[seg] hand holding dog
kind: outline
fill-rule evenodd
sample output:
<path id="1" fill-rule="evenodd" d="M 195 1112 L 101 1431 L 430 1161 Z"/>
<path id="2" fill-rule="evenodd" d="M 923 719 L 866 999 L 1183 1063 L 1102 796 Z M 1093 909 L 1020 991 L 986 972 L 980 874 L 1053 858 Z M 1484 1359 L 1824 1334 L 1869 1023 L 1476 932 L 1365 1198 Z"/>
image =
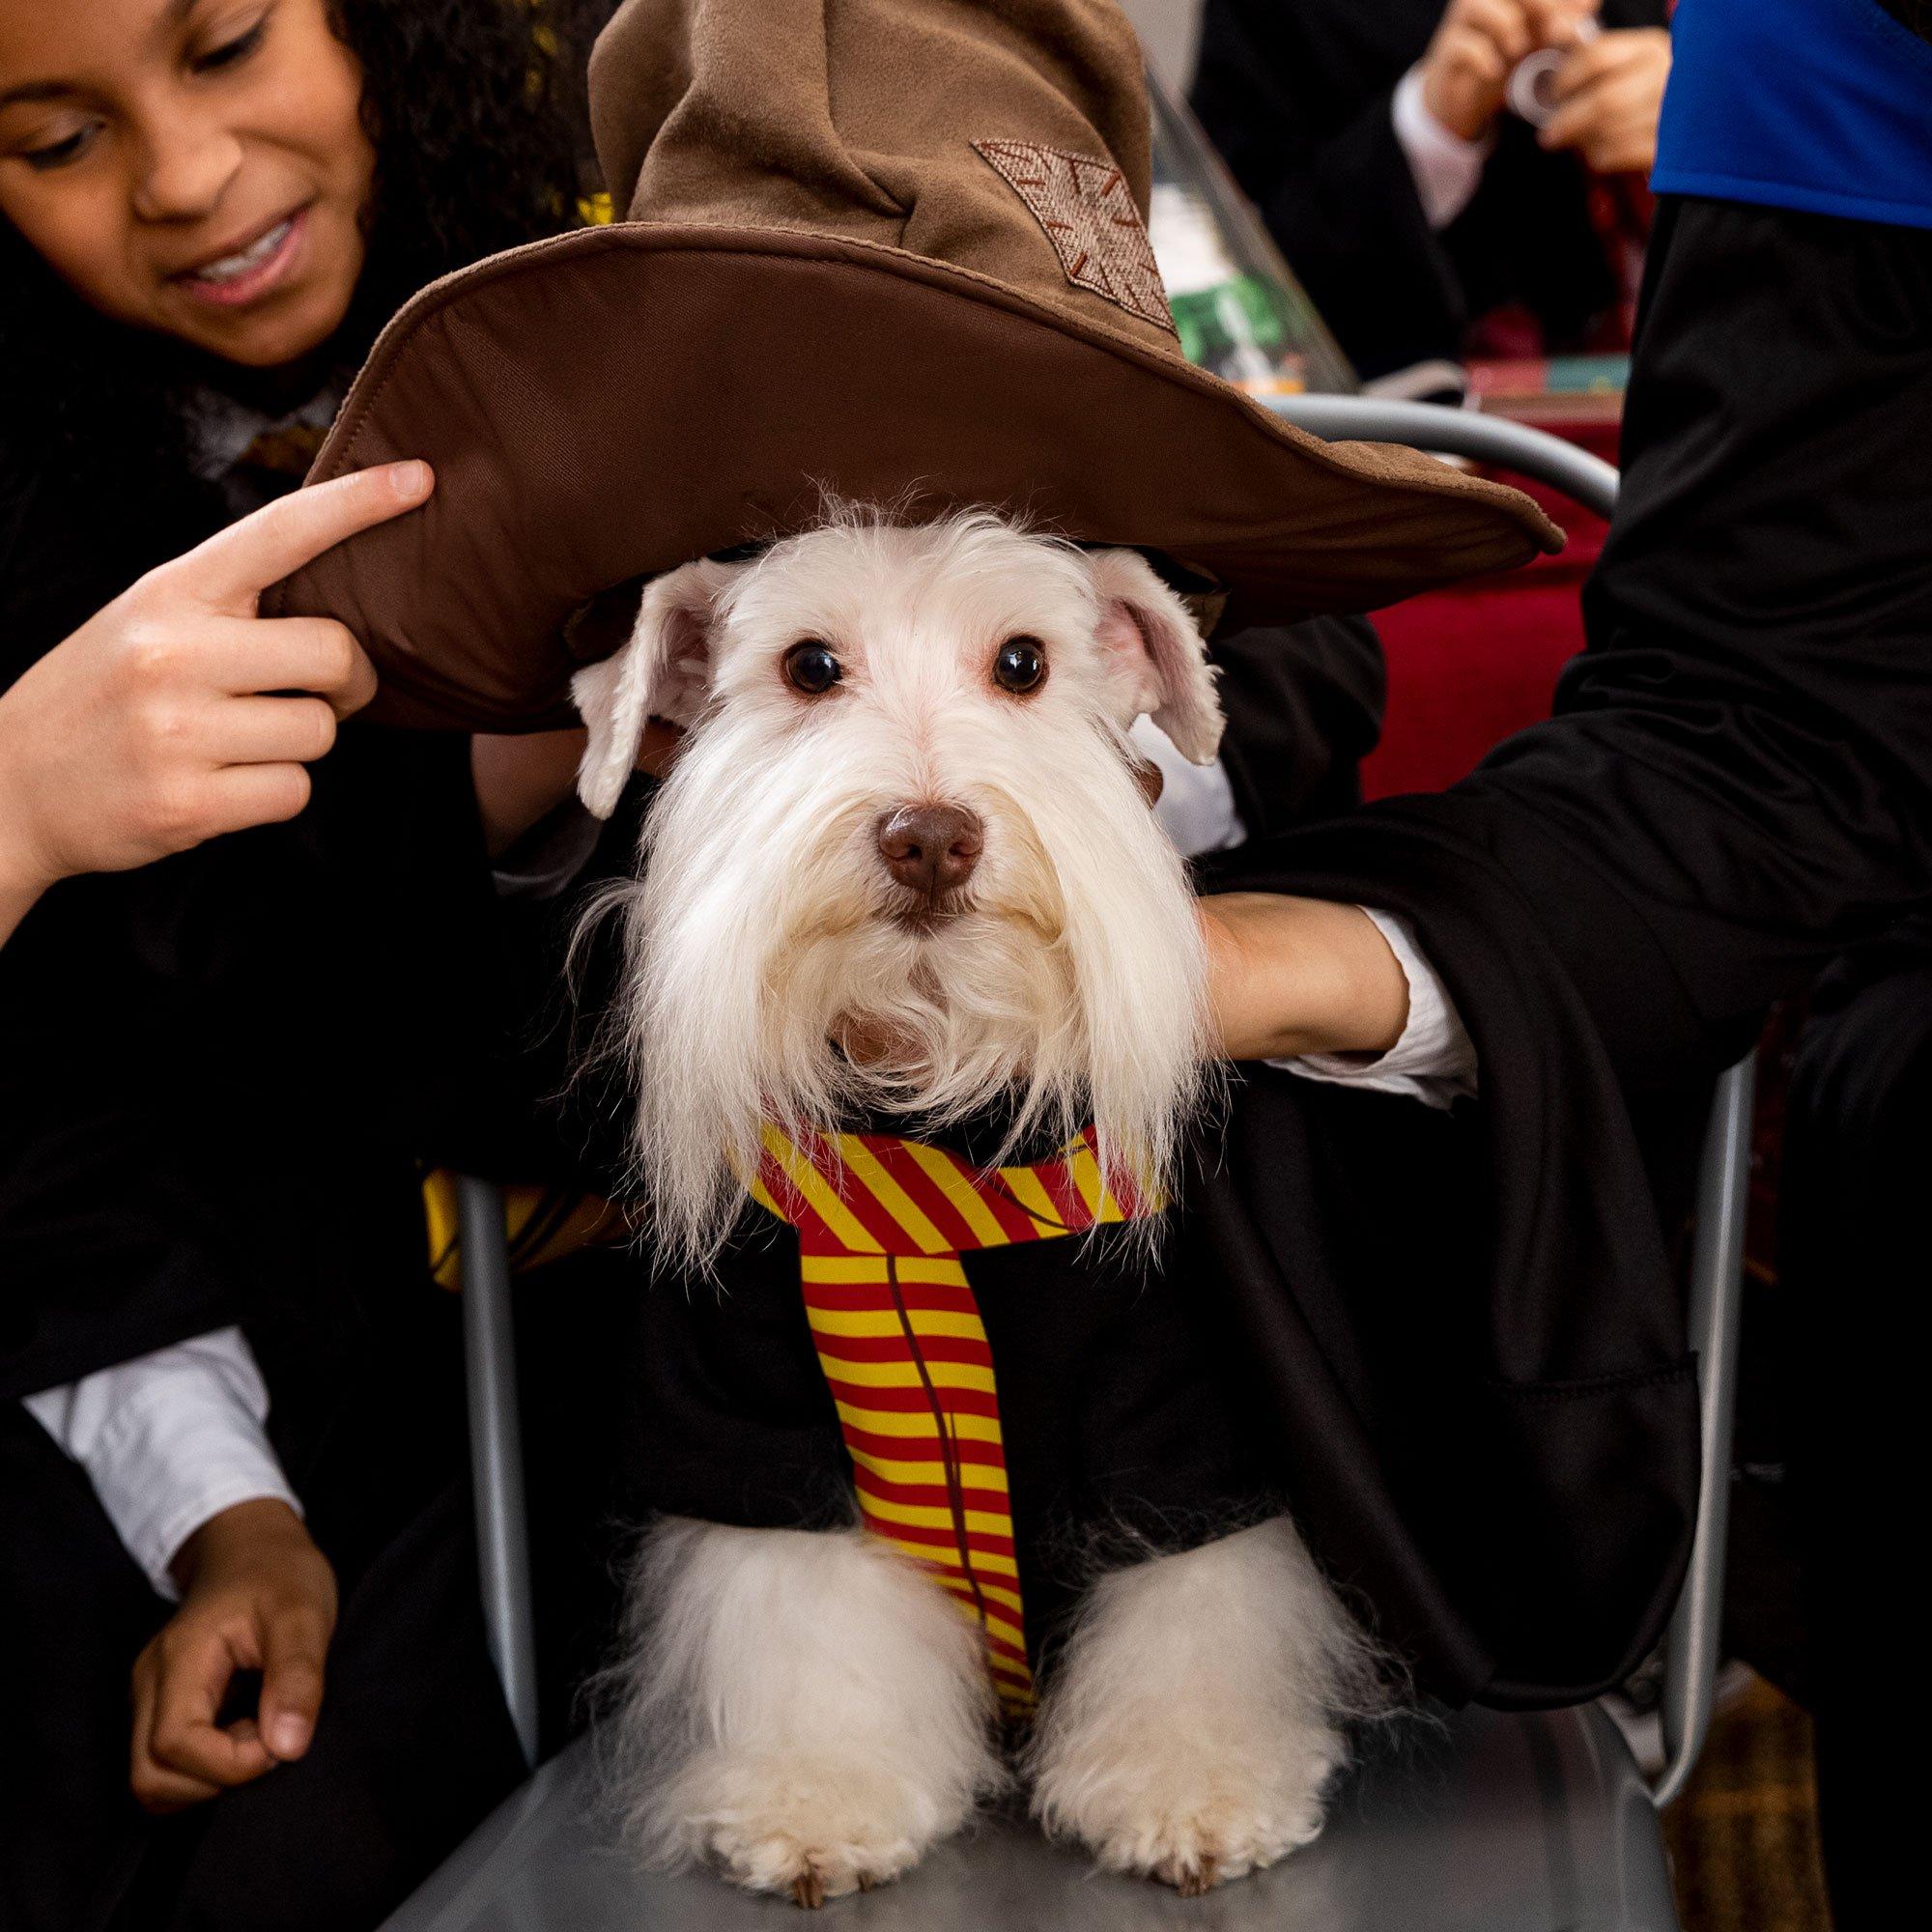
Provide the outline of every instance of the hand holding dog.
<path id="1" fill-rule="evenodd" d="M 1238 893 L 1205 896 L 1198 907 L 1208 952 L 1208 991 L 1212 1029 L 1222 1056 L 1234 1061 L 1286 1059 L 1310 1053 L 1384 1053 L 1398 1042 L 1407 1022 L 1408 985 L 1403 968 L 1373 921 L 1356 906 L 1267 894 Z"/>
<path id="2" fill-rule="evenodd" d="M 261 591 L 343 539 L 420 505 L 434 486 L 427 465 L 403 463 L 372 469 L 277 500 L 144 577 L 32 667 L 0 698 L 0 941 L 49 885 L 79 873 L 132 868 L 233 830 L 294 818 L 308 802 L 307 765 L 331 748 L 337 724 L 375 695 L 376 674 L 346 628 L 324 618 L 263 619 L 256 614 Z"/>
<path id="3" fill-rule="evenodd" d="M 323 1697 L 325 1658 L 336 1616 L 336 1587 L 331 1569 L 294 1512 L 283 1502 L 262 1498 L 223 1510 L 191 1535 L 173 1566 L 185 1593 L 181 1607 L 135 1660 L 130 1785 L 139 1804 L 152 1812 L 174 1811 L 253 1779 L 307 1750 Z M 240 1669 L 260 1670 L 264 1682 L 257 1715 L 221 1726 L 216 1721 L 231 1680 Z"/>

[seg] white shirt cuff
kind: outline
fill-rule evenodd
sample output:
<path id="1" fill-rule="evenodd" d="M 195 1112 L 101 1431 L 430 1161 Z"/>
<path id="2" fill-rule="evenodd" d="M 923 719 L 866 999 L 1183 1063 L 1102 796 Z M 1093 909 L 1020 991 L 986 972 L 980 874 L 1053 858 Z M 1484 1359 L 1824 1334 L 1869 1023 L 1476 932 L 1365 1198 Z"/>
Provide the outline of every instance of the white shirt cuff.
<path id="1" fill-rule="evenodd" d="M 1493 134 L 1480 141 L 1465 141 L 1439 123 L 1424 103 L 1422 73 L 1419 67 L 1409 69 L 1394 90 L 1391 114 L 1395 134 L 1405 156 L 1430 228 L 1439 230 L 1450 224 L 1473 199 L 1494 141 Z"/>
<path id="2" fill-rule="evenodd" d="M 1476 1055 L 1445 985 L 1419 951 L 1411 925 L 1398 916 L 1363 907 L 1402 964 L 1408 989 L 1408 1011 L 1403 1035 L 1392 1048 L 1378 1056 L 1307 1056 L 1268 1063 L 1301 1077 L 1408 1096 L 1440 1109 L 1476 1091 Z M 1184 857 L 1241 844 L 1246 836 L 1226 770 L 1218 760 L 1205 767 L 1188 763 L 1150 719 L 1142 718 L 1131 730 L 1135 747 L 1161 769 L 1164 784 L 1154 816 Z"/>
<path id="3" fill-rule="evenodd" d="M 499 899 L 550 899 L 560 895 L 574 885 L 593 854 L 604 826 L 572 797 L 549 812 L 512 844 L 493 865 L 493 881 Z"/>
<path id="4" fill-rule="evenodd" d="M 301 1511 L 265 1434 L 270 1399 L 258 1366 L 241 1329 L 230 1326 L 26 1398 L 24 1405 L 63 1450 L 85 1470 L 117 1535 L 160 1596 L 173 1601 L 179 1594 L 168 1567 L 189 1536 L 216 1514 L 244 1501 L 272 1497 Z"/>
<path id="5" fill-rule="evenodd" d="M 1476 1052 L 1445 985 L 1418 949 L 1411 925 L 1399 916 L 1362 907 L 1393 950 L 1408 985 L 1408 1012 L 1403 1035 L 1387 1052 L 1373 1057 L 1313 1055 L 1269 1063 L 1301 1077 L 1408 1096 L 1438 1109 L 1478 1091 Z"/>
<path id="6" fill-rule="evenodd" d="M 1150 717 L 1137 719 L 1129 733 L 1135 748 L 1160 770 L 1163 781 L 1162 792 L 1153 809 L 1155 820 L 1184 857 L 1227 849 L 1243 841 L 1246 836 L 1227 772 L 1219 759 L 1202 767 L 1187 760 Z"/>

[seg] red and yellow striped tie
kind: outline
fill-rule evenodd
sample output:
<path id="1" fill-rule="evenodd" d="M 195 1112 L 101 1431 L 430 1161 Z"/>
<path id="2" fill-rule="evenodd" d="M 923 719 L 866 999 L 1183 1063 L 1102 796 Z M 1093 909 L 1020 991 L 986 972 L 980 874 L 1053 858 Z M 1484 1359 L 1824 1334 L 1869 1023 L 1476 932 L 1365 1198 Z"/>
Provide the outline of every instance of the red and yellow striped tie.
<path id="1" fill-rule="evenodd" d="M 1131 1186 L 1102 1177 L 1091 1128 L 1053 1158 L 1031 1166 L 980 1170 L 942 1149 L 886 1135 L 789 1136 L 768 1125 L 753 1197 L 799 1233 L 804 1301 L 820 1363 L 834 1397 L 866 1526 L 927 1567 L 980 1630 L 1000 1702 L 1015 1718 L 1034 1705 L 994 1367 L 984 1325 L 959 1256 L 968 1251 L 1083 1233 L 1097 1224 L 1135 1219 L 1148 1210 Z"/>

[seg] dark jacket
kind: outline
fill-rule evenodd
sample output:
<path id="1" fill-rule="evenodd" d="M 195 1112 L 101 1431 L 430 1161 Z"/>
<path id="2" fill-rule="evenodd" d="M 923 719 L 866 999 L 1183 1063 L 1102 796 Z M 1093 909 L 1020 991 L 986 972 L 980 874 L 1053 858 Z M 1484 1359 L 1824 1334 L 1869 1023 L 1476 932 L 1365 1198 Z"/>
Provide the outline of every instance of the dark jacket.
<path id="1" fill-rule="evenodd" d="M 331 1351 L 356 1347 L 390 1286 L 422 1275 L 417 1153 L 476 1122 L 471 1095 L 493 1066 L 481 1013 L 490 974 L 491 891 L 463 741 L 386 733 L 351 725 L 314 774 L 314 802 L 298 822 L 241 833 L 131 873 L 67 880 L 48 893 L 0 952 L 0 1395 L 52 1385 L 228 1321 L 276 1312 L 256 1339 L 267 1369 L 300 1360 L 299 1382 L 318 1379 Z M 177 553 L 226 520 L 219 500 L 189 486 L 153 505 L 108 504 L 99 520 L 45 469 L 33 495 L 8 490 L 20 515 L 0 556 L 0 686 L 161 557 Z M 276 1430 L 294 1426 L 298 1403 L 277 1393 Z"/>

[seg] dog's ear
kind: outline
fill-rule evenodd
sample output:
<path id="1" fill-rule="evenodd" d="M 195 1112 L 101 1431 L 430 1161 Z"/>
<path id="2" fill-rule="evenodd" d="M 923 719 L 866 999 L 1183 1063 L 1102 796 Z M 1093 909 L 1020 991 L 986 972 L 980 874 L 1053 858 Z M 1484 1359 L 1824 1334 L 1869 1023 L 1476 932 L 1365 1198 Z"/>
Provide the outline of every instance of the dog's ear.
<path id="1" fill-rule="evenodd" d="M 589 734 L 579 771 L 578 789 L 584 806 L 595 817 L 608 819 L 635 767 L 648 720 L 655 717 L 688 726 L 702 708 L 709 681 L 712 631 L 720 595 L 732 577 L 732 566 L 702 558 L 653 580 L 644 589 L 630 639 L 616 653 L 577 672 L 571 682 L 571 696 Z"/>
<path id="2" fill-rule="evenodd" d="M 1136 551 L 1113 549 L 1089 552 L 1087 559 L 1101 611 L 1096 635 L 1131 684 L 1136 715 L 1148 714 L 1186 758 L 1195 764 L 1210 764 L 1217 754 L 1225 722 L 1214 688 L 1214 671 L 1206 664 L 1204 639 L 1184 603 Z"/>

